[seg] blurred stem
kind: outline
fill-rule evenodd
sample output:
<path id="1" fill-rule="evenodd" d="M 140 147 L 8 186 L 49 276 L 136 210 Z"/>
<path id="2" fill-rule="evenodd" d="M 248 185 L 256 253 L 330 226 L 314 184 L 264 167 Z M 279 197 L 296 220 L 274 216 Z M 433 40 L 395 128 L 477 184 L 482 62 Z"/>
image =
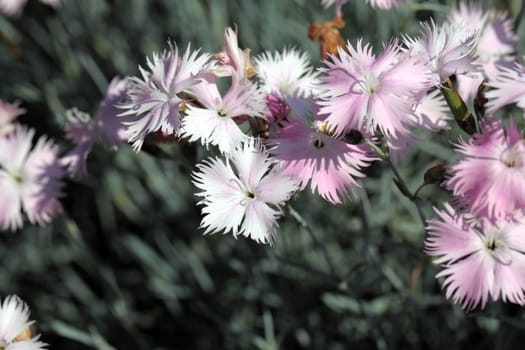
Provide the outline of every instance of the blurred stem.
<path id="1" fill-rule="evenodd" d="M 420 191 L 427 185 L 429 184 L 427 183 L 422 183 L 416 190 L 413 195 L 415 199 L 416 198 L 421 198 L 418 196 Z"/>
<path id="2" fill-rule="evenodd" d="M 303 270 L 311 274 L 315 274 L 324 279 L 331 279 L 332 277 L 331 275 L 327 273 L 313 268 L 309 266 L 307 266 L 299 262 L 293 261 L 286 258 L 280 255 L 274 254 L 273 257 L 280 262 L 295 268 Z"/>
<path id="3" fill-rule="evenodd" d="M 422 199 L 419 197 L 417 195 L 424 184 L 417 189 L 415 193 L 412 193 L 408 188 L 407 184 L 401 176 L 395 165 L 393 163 L 389 157 L 386 160 L 394 175 L 394 181 L 398 187 L 401 193 L 411 201 L 415 205 L 421 221 L 424 229 L 426 225 L 426 219 L 421 209 L 421 203 Z"/>
<path id="4" fill-rule="evenodd" d="M 328 252 L 325 245 L 320 241 L 307 221 L 290 205 L 288 205 L 289 212 L 292 216 L 310 235 L 315 244 L 320 248 L 324 257 L 329 268 L 330 274 L 334 280 L 338 281 L 337 275 L 335 271 L 334 265 Z"/>
<path id="5" fill-rule="evenodd" d="M 428 2 L 429 3 L 424 3 L 406 2 L 407 6 L 413 11 L 424 11 L 422 10 L 434 11 L 444 13 L 448 13 L 450 10 L 449 6 Z"/>
<path id="6" fill-rule="evenodd" d="M 522 20 L 525 15 L 525 0 L 522 0 L 520 10 L 513 24 L 514 31 L 516 34 L 518 30 Z"/>
<path id="7" fill-rule="evenodd" d="M 394 175 L 394 182 L 402 194 L 415 204 L 415 205 L 424 228 L 426 225 L 426 219 L 420 207 L 422 199 L 417 196 L 420 190 L 425 184 L 421 185 L 413 194 L 409 189 L 406 183 L 393 163 L 387 151 L 385 151 L 379 147 L 373 142 L 370 140 L 365 138 L 364 141 L 368 145 L 376 152 L 378 156 L 385 160 L 391 169 Z"/>
<path id="8" fill-rule="evenodd" d="M 384 160 L 390 159 L 389 158 L 388 152 L 386 152 L 379 147 L 372 141 L 366 138 L 365 137 L 364 141 L 367 145 L 371 147 L 376 153 L 378 155 Z"/>

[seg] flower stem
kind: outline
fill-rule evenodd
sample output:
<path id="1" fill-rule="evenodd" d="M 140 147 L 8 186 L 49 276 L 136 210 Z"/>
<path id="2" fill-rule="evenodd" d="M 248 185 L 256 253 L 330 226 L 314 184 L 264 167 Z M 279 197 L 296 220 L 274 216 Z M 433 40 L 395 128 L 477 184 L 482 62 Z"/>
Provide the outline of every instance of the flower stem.
<path id="1" fill-rule="evenodd" d="M 450 10 L 449 6 L 429 2 L 427 3 L 423 3 L 407 2 L 407 6 L 413 11 L 418 11 L 425 10 L 439 12 L 444 13 L 448 13 Z"/>
<path id="2" fill-rule="evenodd" d="M 395 165 L 393 163 L 390 158 L 386 159 L 386 160 L 394 175 L 394 181 L 401 193 L 411 201 L 415 205 L 424 228 L 426 227 L 426 219 L 420 207 L 422 199 L 417 196 L 420 190 L 424 185 L 420 186 L 413 194 L 408 188 L 407 184 L 401 176 Z"/>
<path id="3" fill-rule="evenodd" d="M 427 185 L 429 184 L 427 183 L 422 183 L 416 190 L 413 195 L 415 199 L 416 198 L 420 198 L 418 196 L 420 191 Z"/>
<path id="4" fill-rule="evenodd" d="M 525 0 L 522 0 L 520 10 L 513 24 L 514 32 L 517 32 L 521 23 L 522 20 L 525 15 Z"/>
<path id="5" fill-rule="evenodd" d="M 316 245 L 320 248 L 328 266 L 331 275 L 337 282 L 338 278 L 335 270 L 334 265 L 328 252 L 325 245 L 320 241 L 307 221 L 290 205 L 288 205 L 288 210 L 291 215 L 309 234 Z"/>

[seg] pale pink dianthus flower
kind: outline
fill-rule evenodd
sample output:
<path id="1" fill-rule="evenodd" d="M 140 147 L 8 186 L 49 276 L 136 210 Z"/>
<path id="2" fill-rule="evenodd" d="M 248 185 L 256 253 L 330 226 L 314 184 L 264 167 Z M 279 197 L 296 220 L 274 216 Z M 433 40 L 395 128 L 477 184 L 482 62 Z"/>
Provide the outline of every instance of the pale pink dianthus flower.
<path id="1" fill-rule="evenodd" d="M 500 66 L 496 75 L 489 80 L 487 84 L 491 89 L 485 93 L 486 98 L 488 99 L 487 110 L 492 113 L 506 105 L 516 103 L 519 108 L 525 110 L 525 67 L 517 62 L 510 67 L 506 67 Z"/>
<path id="2" fill-rule="evenodd" d="M 479 71 L 479 67 L 476 62 L 478 56 L 477 55 L 476 47 L 479 33 L 471 30 L 460 24 L 446 22 L 437 26 L 433 20 L 429 23 L 422 23 L 422 30 L 418 38 L 412 38 L 405 36 L 404 42 L 408 48 L 411 55 L 420 55 L 423 61 L 427 62 L 428 66 L 434 75 L 432 81 L 435 86 L 440 86 L 441 82 L 449 79 L 452 75 L 459 74 L 471 74 Z"/>
<path id="3" fill-rule="evenodd" d="M 515 125 L 511 122 L 505 131 L 501 122 L 490 119 L 481 125 L 482 129 L 481 134 L 476 134 L 468 141 L 461 140 L 456 148 L 462 158 L 450 167 L 450 174 L 445 184 L 461 202 L 469 206 L 470 210 L 477 216 L 486 216 L 492 219 L 506 217 L 512 214 L 516 209 L 525 209 L 525 141 L 521 137 Z"/>
<path id="4" fill-rule="evenodd" d="M 316 114 L 313 127 L 308 127 L 304 122 L 291 117 L 288 123 L 282 128 L 278 130 L 278 136 L 268 141 L 273 146 L 270 151 L 274 156 L 285 175 L 293 176 L 299 180 L 302 190 L 310 183 L 312 193 L 317 193 L 324 199 L 333 204 L 339 204 L 352 193 L 355 187 L 359 186 L 357 179 L 366 176 L 361 172 L 362 168 L 368 167 L 375 158 L 371 157 L 369 146 L 362 144 L 350 144 L 331 135 L 326 128 L 326 123 Z"/>
<path id="5" fill-rule="evenodd" d="M 142 77 L 131 77 L 127 93 L 129 101 L 120 106 L 124 111 L 119 115 L 126 118 L 125 123 L 128 127 L 128 133 L 129 141 L 135 150 L 140 150 L 147 134 L 159 131 L 169 135 L 178 134 L 180 126 L 180 108 L 185 99 L 183 93 L 201 81 L 201 74 L 207 71 L 207 64 L 210 57 L 207 53 L 199 55 L 199 51 L 193 51 L 188 47 L 182 57 L 179 57 L 178 47 L 171 45 L 170 49 L 160 54 L 155 53 L 152 59 L 148 59 L 148 70 L 140 68 Z"/>
<path id="6" fill-rule="evenodd" d="M 63 170 L 58 160 L 59 150 L 58 146 L 44 136 L 41 136 L 33 147 L 32 142 L 35 131 L 18 124 L 14 132 L 5 137 L 0 137 L 0 227 L 4 230 L 9 229 L 13 231 L 23 226 L 22 210 L 30 222 L 42 225 L 50 222 L 54 216 L 62 212 L 62 207 L 58 199 L 61 195 Z"/>
<path id="7" fill-rule="evenodd" d="M 478 73 L 462 74 L 457 75 L 458 87 L 458 91 L 464 99 L 473 98 L 476 94 L 481 83 L 486 79 L 490 80 L 497 75 L 499 66 L 510 68 L 515 60 L 515 56 L 516 46 L 518 38 L 514 31 L 512 22 L 507 13 L 493 10 L 487 11 L 483 11 L 480 5 L 460 3 L 458 7 L 451 13 L 449 19 L 451 23 L 465 26 L 472 32 L 479 32 L 479 39 L 476 46 L 478 58 L 476 62 L 483 70 Z"/>
<path id="8" fill-rule="evenodd" d="M 356 129 L 365 135 L 374 135 L 378 128 L 391 145 L 401 145 L 411 139 L 411 133 L 410 128 L 417 124 L 417 119 L 414 114 L 414 106 L 419 103 L 420 96 L 426 92 L 430 84 L 429 68 L 418 58 L 401 52 L 397 41 L 393 41 L 384 47 L 383 53 L 376 57 L 372 52 L 372 47 L 365 45 L 359 40 L 355 48 L 348 42 L 346 49 L 338 48 L 338 56 L 331 56 L 331 61 L 325 61 L 326 67 L 320 69 L 325 75 L 320 78 L 324 83 L 321 87 L 320 113 L 328 115 L 326 119 L 329 129 L 340 135 L 352 129 Z"/>
<path id="9" fill-rule="evenodd" d="M 510 221 L 503 219 L 492 222 L 484 218 L 475 221 L 471 215 L 459 213 L 445 202 L 445 210 L 434 209 L 440 218 L 428 220 L 427 230 L 428 236 L 425 242 L 425 250 L 427 254 L 438 258 L 434 261 L 444 269 L 435 276 L 444 279 L 443 286 L 446 290 L 446 296 L 455 303 L 460 303 L 464 309 L 469 310 L 479 307 L 484 308 L 490 296 L 493 301 L 501 300 L 522 305 L 525 305 L 525 234 L 525 222 L 522 215 L 515 215 L 514 219 Z"/>

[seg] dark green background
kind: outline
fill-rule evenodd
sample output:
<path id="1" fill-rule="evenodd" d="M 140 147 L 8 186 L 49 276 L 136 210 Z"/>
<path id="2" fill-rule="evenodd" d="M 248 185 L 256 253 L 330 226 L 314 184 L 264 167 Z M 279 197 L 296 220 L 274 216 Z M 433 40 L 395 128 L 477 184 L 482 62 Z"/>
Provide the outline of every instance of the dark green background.
<path id="1" fill-rule="evenodd" d="M 351 202 L 335 207 L 306 191 L 291 202 L 308 222 L 335 264 L 335 275 L 330 274 L 320 245 L 291 217 L 282 218 L 277 240 L 273 248 L 229 235 L 202 236 L 188 169 L 180 166 L 179 160 L 195 162 L 207 155 L 200 147 L 173 145 L 162 146 L 176 161 L 160 159 L 146 152 L 135 154 L 126 144 L 114 154 L 97 145 L 88 162 L 89 176 L 67 182 L 63 202 L 67 214 L 45 227 L 29 226 L 15 233 L 1 234 L 0 296 L 16 293 L 28 303 L 43 339 L 52 349 L 329 349 L 513 349 L 518 345 L 525 325 L 521 308 L 491 303 L 486 310 L 467 314 L 447 300 L 434 276 L 439 270 L 423 252 L 424 233 L 414 205 L 400 194 L 393 184 L 391 172 L 385 164 L 375 164 Z M 66 109 L 73 107 L 89 112 L 95 111 L 109 80 L 115 75 L 133 75 L 151 53 L 164 49 L 169 38 L 183 48 L 189 43 L 211 53 L 219 51 L 225 26 L 237 24 L 241 47 L 250 47 L 253 54 L 292 46 L 310 52 L 315 66 L 319 66 L 318 46 L 305 37 L 310 22 L 330 20 L 333 9 L 323 10 L 317 0 L 206 1 L 144 0 L 66 0 L 58 13 L 34 0 L 30 0 L 22 16 L 13 20 L 0 16 L 0 99 L 21 100 L 28 112 L 21 120 L 69 147 L 61 130 Z M 440 21 L 445 15 L 439 2 L 415 5 L 404 4 L 389 12 L 370 8 L 361 0 L 351 0 L 344 9 L 347 25 L 342 33 L 354 43 L 359 36 L 379 47 L 381 42 L 404 33 L 415 35 L 419 30 L 418 21 L 433 15 Z M 424 171 L 438 160 L 449 161 L 455 158 L 449 143 L 460 133 L 454 125 L 452 132 L 435 135 L 420 134 L 422 139 L 398 164 L 412 192 L 421 184 Z M 435 185 L 422 190 L 424 214 L 432 216 L 431 208 L 449 197 Z M 515 17 L 522 2 L 497 2 L 499 7 L 508 7 Z"/>

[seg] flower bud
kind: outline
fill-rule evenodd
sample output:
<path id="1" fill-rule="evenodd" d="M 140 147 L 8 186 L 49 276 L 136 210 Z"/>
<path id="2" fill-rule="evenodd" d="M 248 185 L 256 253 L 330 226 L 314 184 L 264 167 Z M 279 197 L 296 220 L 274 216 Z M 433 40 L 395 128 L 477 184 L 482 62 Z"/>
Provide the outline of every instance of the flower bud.
<path id="1" fill-rule="evenodd" d="M 424 183 L 427 184 L 431 184 L 440 183 L 444 178 L 446 174 L 446 166 L 443 164 L 437 164 L 426 171 L 424 175 Z"/>
<path id="2" fill-rule="evenodd" d="M 465 103 L 461 97 L 452 85 L 451 81 L 448 80 L 443 83 L 441 90 L 450 109 L 458 125 L 463 130 L 470 135 L 474 134 L 476 131 L 476 122 L 473 115 L 468 109 Z"/>

